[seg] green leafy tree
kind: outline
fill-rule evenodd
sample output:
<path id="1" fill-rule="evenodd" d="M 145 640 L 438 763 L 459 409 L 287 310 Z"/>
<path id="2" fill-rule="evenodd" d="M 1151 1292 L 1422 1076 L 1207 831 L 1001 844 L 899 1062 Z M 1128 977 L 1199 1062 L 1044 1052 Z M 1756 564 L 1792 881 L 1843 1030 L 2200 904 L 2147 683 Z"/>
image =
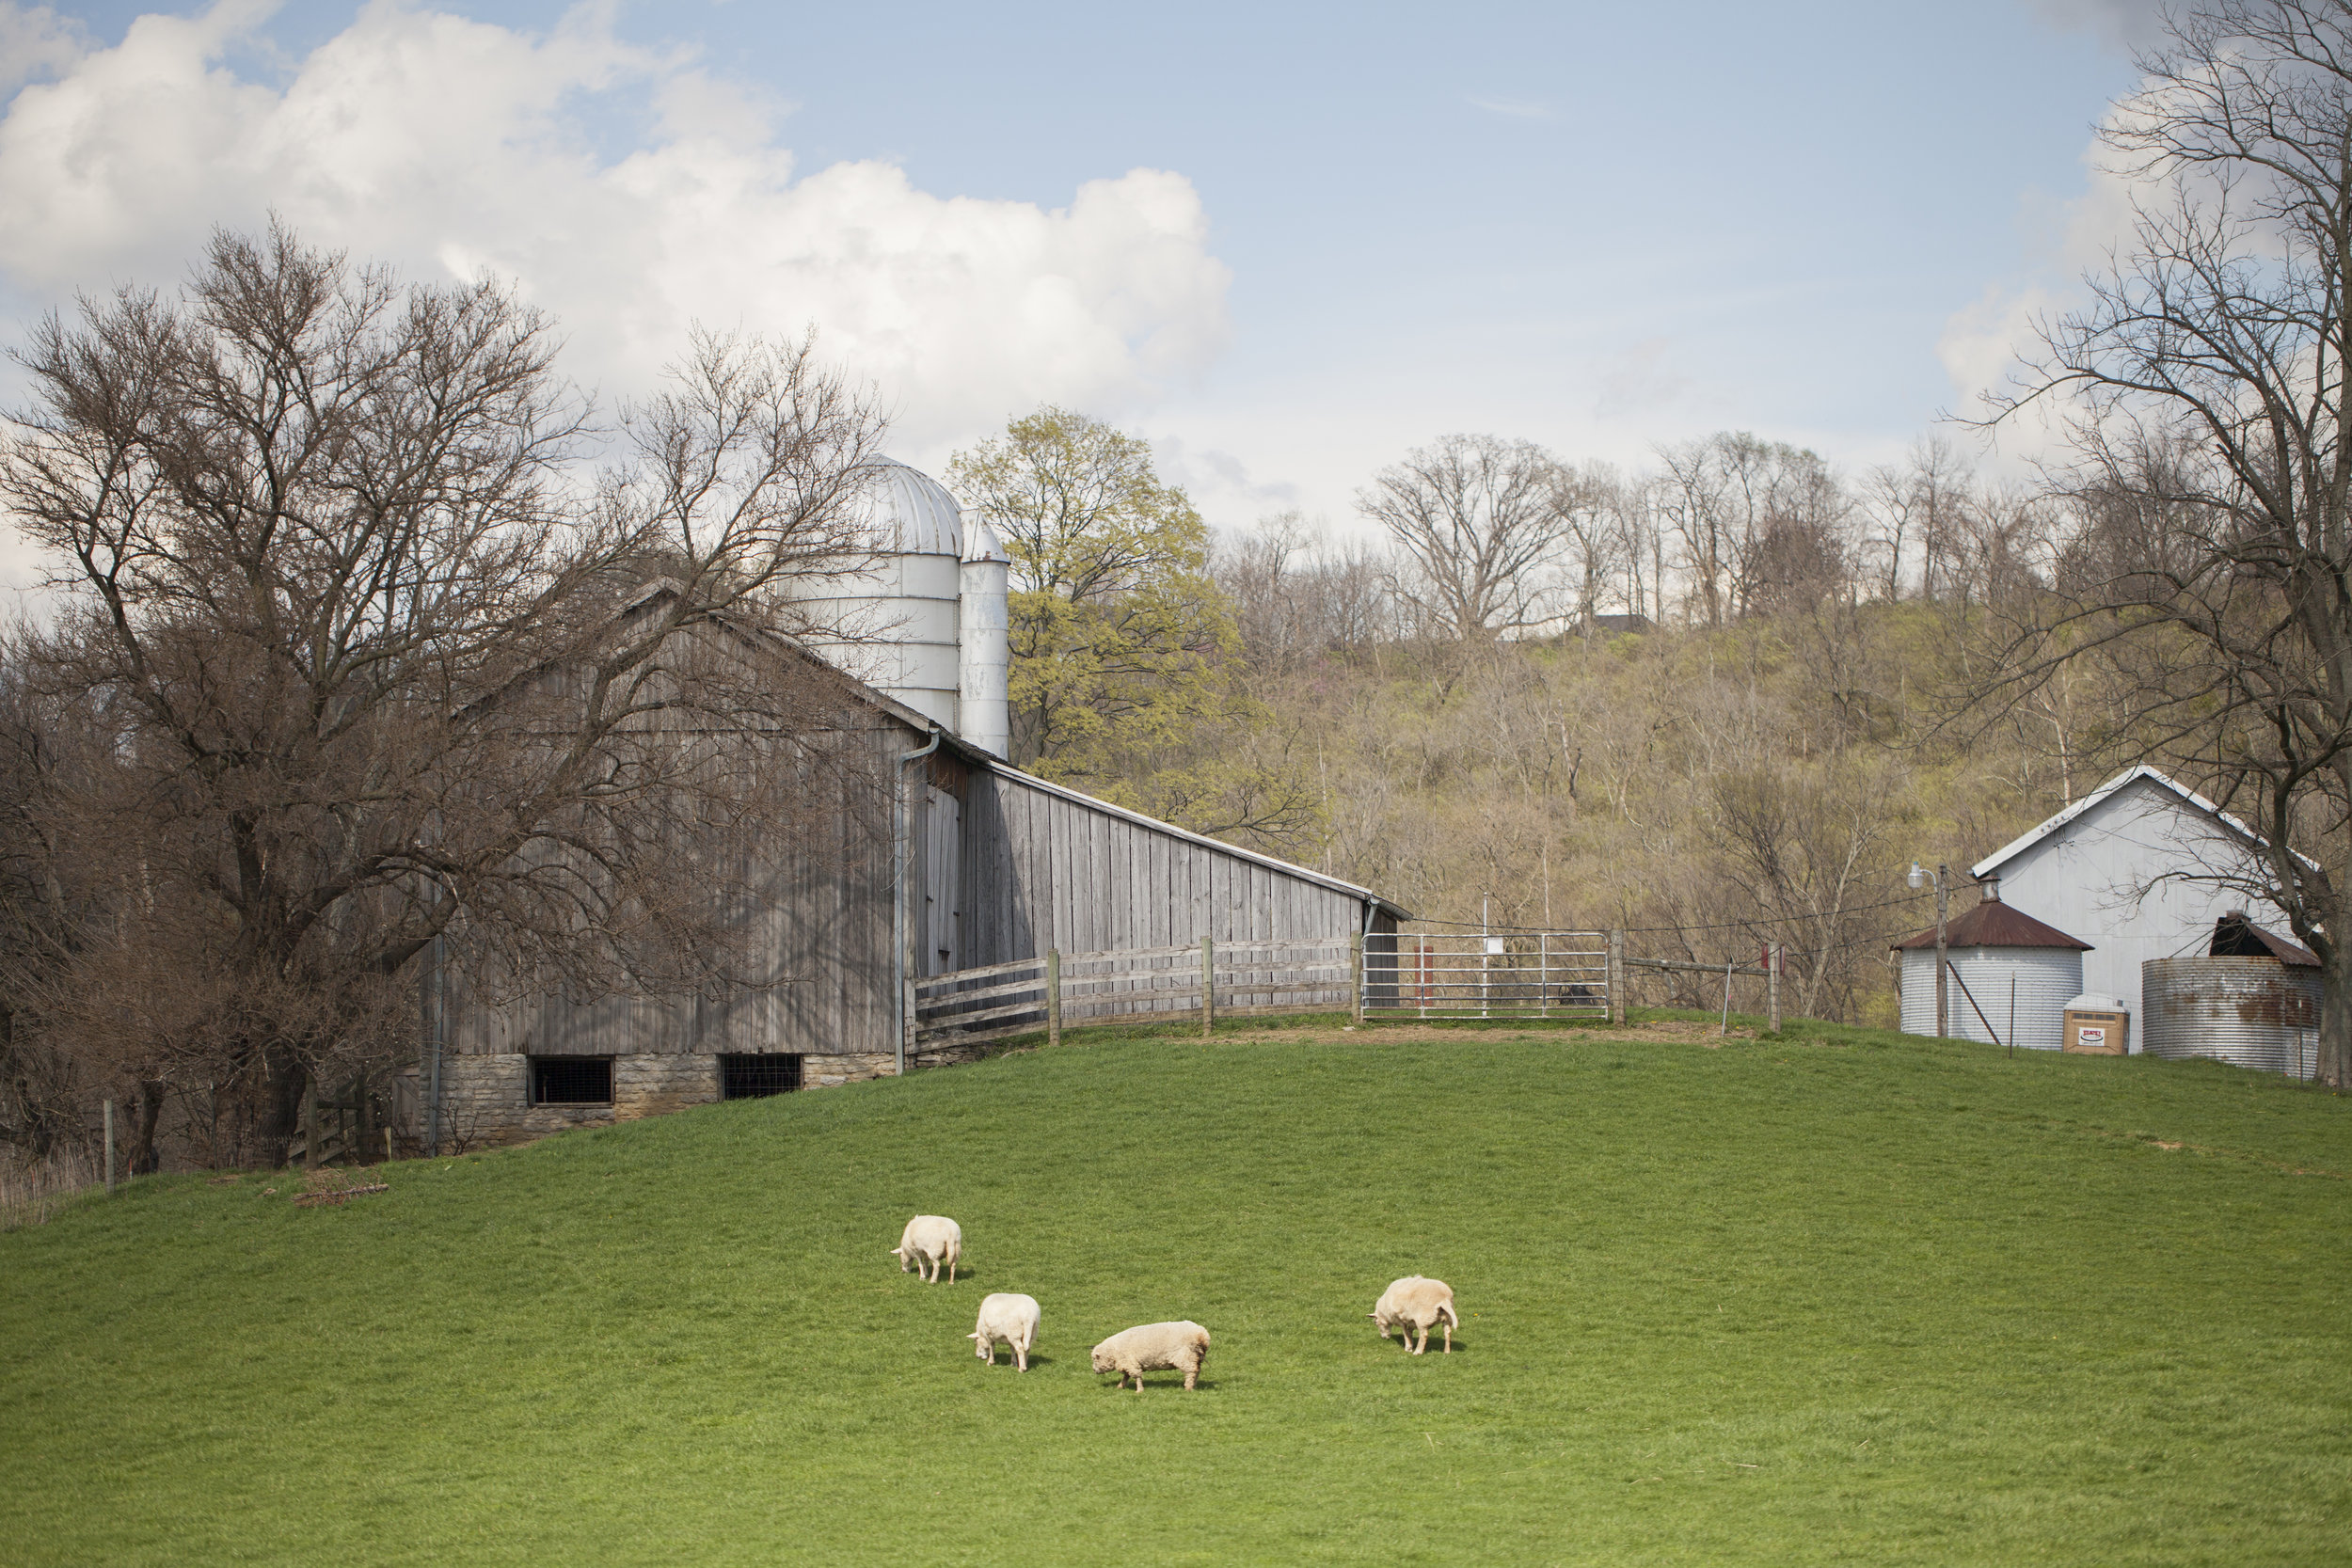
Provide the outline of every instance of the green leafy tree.
<path id="1" fill-rule="evenodd" d="M 954 457 L 947 480 L 997 530 L 1010 558 L 1012 760 L 1043 776 L 1076 783 L 1197 828 L 1290 843 L 1310 832 L 1320 810 L 1315 796 L 1281 766 L 1254 760 L 1235 740 L 1264 724 L 1265 713 L 1239 692 L 1233 679 L 1242 642 L 1232 604 L 1209 573 L 1209 529 L 1182 489 L 1158 479 L 1147 442 L 1085 415 L 1049 406 L 1009 422 L 1004 435 Z"/>

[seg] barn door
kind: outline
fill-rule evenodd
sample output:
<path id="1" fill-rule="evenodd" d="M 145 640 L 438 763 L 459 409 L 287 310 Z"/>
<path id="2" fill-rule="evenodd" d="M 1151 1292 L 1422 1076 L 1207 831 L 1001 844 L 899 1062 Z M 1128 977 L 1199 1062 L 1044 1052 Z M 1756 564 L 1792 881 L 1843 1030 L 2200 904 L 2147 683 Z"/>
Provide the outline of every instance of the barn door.
<path id="1" fill-rule="evenodd" d="M 961 803 L 955 795 L 928 784 L 924 823 L 924 902 L 919 928 L 923 948 L 918 956 L 920 973 L 927 975 L 950 972 L 961 966 L 962 953 L 960 927 L 960 891 Z"/>

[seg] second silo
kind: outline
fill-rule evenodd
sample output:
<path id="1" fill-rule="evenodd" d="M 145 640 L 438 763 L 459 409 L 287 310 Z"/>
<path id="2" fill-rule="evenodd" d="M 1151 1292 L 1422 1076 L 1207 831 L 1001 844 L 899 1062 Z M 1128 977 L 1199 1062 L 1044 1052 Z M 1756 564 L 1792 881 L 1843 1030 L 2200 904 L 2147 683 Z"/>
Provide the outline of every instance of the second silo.
<path id="1" fill-rule="evenodd" d="M 1951 971 L 1947 1007 L 1949 1037 L 2050 1051 L 2062 1047 L 2062 1014 L 2067 1002 L 2083 991 L 2082 954 L 2092 946 L 2000 901 L 1997 881 L 1981 882 L 1982 898 L 1974 908 L 1947 922 L 1946 945 Z M 1892 944 L 1900 955 L 1900 1019 L 1904 1033 L 1935 1035 L 1936 930 L 1931 927 Z"/>
<path id="2" fill-rule="evenodd" d="M 2220 918 L 2205 956 L 2151 959 L 2142 964 L 2143 1046 L 2150 1054 L 2169 1058 L 2204 1057 L 2302 1079 L 2313 1077 L 2322 1002 L 2321 968 L 2317 958 L 2298 945 L 2256 927 L 2240 912 Z"/>

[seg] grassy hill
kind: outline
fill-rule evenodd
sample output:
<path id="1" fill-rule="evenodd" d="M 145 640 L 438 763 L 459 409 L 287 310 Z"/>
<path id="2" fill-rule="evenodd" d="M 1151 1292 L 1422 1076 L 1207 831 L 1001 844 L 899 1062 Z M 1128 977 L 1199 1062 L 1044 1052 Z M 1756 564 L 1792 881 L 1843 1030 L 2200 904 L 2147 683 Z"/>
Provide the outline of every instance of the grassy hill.
<path id="1" fill-rule="evenodd" d="M 1212 1043 L 1127 1036 L 889 1083 L 724 1105 L 484 1156 L 382 1167 L 391 1191 L 336 1209 L 294 1210 L 286 1178 L 155 1179 L 0 1241 L 0 1560 L 8 1563 L 1534 1562 L 2304 1563 L 2344 1560 L 2352 1526 L 2352 1105 L 2279 1080 L 2201 1065 L 2051 1056 L 1798 1025 L 1788 1039 L 1622 1042 L 1585 1031 L 1237 1031 Z M 1115 1393 L 1088 1369 L 1087 1347 L 1124 1325 L 1181 1316 L 1208 1324 L 1216 1341 L 1201 1389 Z M 1411 1358 L 1375 1338 L 1364 1314 L 1390 1278 L 1418 1270 L 1453 1282 L 1465 1318 L 1454 1355 Z M 1044 1306 L 1034 1370 L 983 1369 L 961 1336 L 991 1290 L 1027 1291 Z M 885 1253 L 915 1211 L 958 1217 L 972 1268 L 956 1286 L 924 1287 Z"/>

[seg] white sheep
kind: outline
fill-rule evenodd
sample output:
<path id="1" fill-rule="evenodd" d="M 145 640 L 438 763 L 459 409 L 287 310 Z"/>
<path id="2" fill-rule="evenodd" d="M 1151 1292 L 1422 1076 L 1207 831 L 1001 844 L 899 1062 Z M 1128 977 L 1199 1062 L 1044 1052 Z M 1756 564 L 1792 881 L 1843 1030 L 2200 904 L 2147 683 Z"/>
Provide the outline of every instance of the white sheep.
<path id="1" fill-rule="evenodd" d="M 917 1215 L 906 1225 L 898 1246 L 889 1251 L 899 1257 L 902 1275 L 912 1266 L 929 1282 L 936 1282 L 943 1263 L 952 1285 L 961 1247 L 961 1230 L 954 1220 L 935 1215 Z"/>
<path id="2" fill-rule="evenodd" d="M 1092 1366 L 1095 1372 L 1117 1371 L 1120 1388 L 1131 1377 L 1139 1395 L 1143 1388 L 1142 1372 L 1153 1370 L 1182 1370 L 1184 1374 L 1184 1387 L 1194 1390 L 1211 1344 L 1208 1330 L 1194 1323 L 1185 1321 L 1136 1326 L 1115 1335 L 1092 1348 Z"/>
<path id="3" fill-rule="evenodd" d="M 1452 1288 L 1441 1281 L 1415 1275 L 1394 1281 L 1380 1297 L 1370 1315 L 1384 1340 L 1401 1326 L 1405 1346 L 1414 1354 L 1423 1354 L 1430 1327 L 1442 1323 L 1444 1332 L 1444 1353 L 1450 1354 L 1452 1329 L 1459 1325 Z M 1414 1331 L 1419 1330 L 1419 1344 L 1414 1344 Z"/>
<path id="4" fill-rule="evenodd" d="M 1009 1346 L 1018 1370 L 1025 1372 L 1027 1354 L 1034 1343 L 1041 1315 L 1038 1302 L 1027 1294 L 998 1292 L 987 1295 L 980 1304 L 975 1331 L 966 1337 L 976 1341 L 976 1354 L 993 1367 L 996 1341 L 1001 1340 Z"/>

